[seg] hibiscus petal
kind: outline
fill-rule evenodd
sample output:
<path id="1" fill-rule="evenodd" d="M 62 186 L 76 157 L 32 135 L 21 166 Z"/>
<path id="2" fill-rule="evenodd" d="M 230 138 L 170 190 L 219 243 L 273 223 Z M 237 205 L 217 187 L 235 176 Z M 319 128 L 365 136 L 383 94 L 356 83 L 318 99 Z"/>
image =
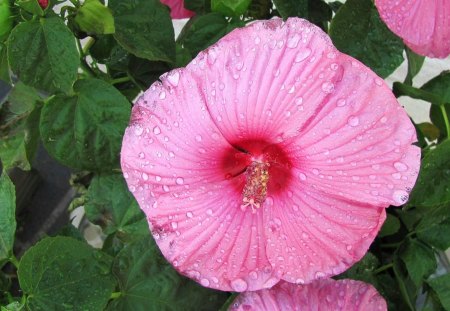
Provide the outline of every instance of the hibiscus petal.
<path id="1" fill-rule="evenodd" d="M 373 286 L 360 281 L 346 279 L 337 281 L 330 279 L 316 281 L 316 282 L 306 285 L 297 285 L 281 282 L 276 286 L 270 289 L 253 292 L 247 292 L 240 295 L 231 306 L 230 310 L 260 311 L 303 310 L 332 311 L 336 310 L 358 311 L 364 311 L 387 310 L 387 304 Z"/>
<path id="2" fill-rule="evenodd" d="M 384 207 L 375 207 L 361 204 L 336 197 L 327 196 L 310 188 L 306 182 L 297 181 L 291 183 L 286 193 L 274 196 L 269 199 L 264 211 L 266 219 L 266 233 L 268 241 L 267 250 L 269 261 L 273 264 L 276 271 L 276 275 L 287 281 L 301 284 L 310 282 L 314 280 L 338 274 L 344 271 L 364 256 L 386 217 Z"/>
<path id="3" fill-rule="evenodd" d="M 195 80 L 187 71 L 176 70 L 162 77 L 162 83 L 156 83 L 138 100 L 133 108 L 131 122 L 125 133 L 121 154 L 122 168 L 130 190 L 147 216 L 153 234 L 164 256 L 182 273 L 195 279 L 205 286 L 232 291 L 256 290 L 263 287 L 266 282 L 273 284 L 279 281 L 272 276 L 271 267 L 266 257 L 265 248 L 264 226 L 261 214 L 246 213 L 241 210 L 242 198 L 241 193 L 245 179 L 243 175 L 233 176 L 245 168 L 245 163 L 235 159 L 232 154 L 237 153 L 218 131 L 206 110 L 202 95 L 195 86 Z M 222 159 L 224 153 L 229 155 L 231 160 Z"/>
<path id="4" fill-rule="evenodd" d="M 263 138 L 270 142 L 277 142 L 284 138 L 297 135 L 299 129 L 315 112 L 318 106 L 322 104 L 332 90 L 334 82 L 340 79 L 341 72 L 337 71 L 338 66 L 335 62 L 336 50 L 329 39 L 319 28 L 304 20 L 298 19 L 289 19 L 285 22 L 279 19 L 256 23 L 234 31 L 226 36 L 217 44 L 202 52 L 187 68 L 196 73 L 204 91 L 208 108 L 216 124 L 227 140 L 233 143 L 237 140 L 242 140 Z"/>
<path id="5" fill-rule="evenodd" d="M 450 3 L 445 0 L 418 0 L 414 1 L 406 0 L 395 1 L 387 0 L 376 0 L 375 3 L 382 19 L 386 23 L 390 30 L 403 39 L 405 43 L 414 51 L 419 54 L 432 57 L 444 58 L 450 54 Z"/>
<path id="6" fill-rule="evenodd" d="M 172 19 L 178 19 L 189 18 L 196 14 L 195 13 L 189 10 L 185 9 L 184 4 L 184 0 L 161 0 L 161 4 L 162 3 L 170 7 L 170 14 Z"/>
<path id="7" fill-rule="evenodd" d="M 404 204 L 416 180 L 420 164 L 420 148 L 410 145 L 417 140 L 415 130 L 406 113 L 382 80 L 362 64 L 345 55 L 341 54 L 336 58 L 342 71 L 341 80 L 335 84 L 334 89 L 325 102 L 307 122 L 298 136 L 284 143 L 284 147 L 294 160 L 290 161 L 308 178 L 308 185 L 327 194 L 333 194 L 358 202 L 380 206 L 394 205 L 398 206 Z"/>

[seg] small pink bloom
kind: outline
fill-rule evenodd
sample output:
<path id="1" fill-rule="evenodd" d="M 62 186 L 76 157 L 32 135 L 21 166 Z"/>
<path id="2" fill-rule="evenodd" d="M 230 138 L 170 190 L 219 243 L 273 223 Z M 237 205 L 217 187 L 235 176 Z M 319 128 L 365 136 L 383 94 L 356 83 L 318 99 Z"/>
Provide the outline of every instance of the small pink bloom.
<path id="1" fill-rule="evenodd" d="M 363 256 L 378 232 L 385 218 L 385 206 L 404 204 L 417 177 L 420 159 L 420 148 L 411 145 L 416 139 L 415 130 L 407 115 L 384 82 L 360 62 L 336 50 L 328 36 L 317 27 L 302 19 L 292 18 L 285 22 L 280 19 L 256 22 L 244 28 L 235 30 L 195 58 L 186 68 L 176 69 L 161 77 L 162 83 L 154 83 L 134 105 L 131 120 L 124 137 L 121 156 L 122 168 L 129 187 L 147 216 L 151 230 L 164 256 L 182 273 L 208 287 L 237 292 L 271 287 L 282 279 L 291 282 L 306 283 L 342 272 Z"/>
<path id="2" fill-rule="evenodd" d="M 418 54 L 431 57 L 444 58 L 450 54 L 450 1 L 446 0 L 402 0 L 398 1 L 386 0 L 374 0 L 380 15 L 391 31 L 403 39 L 405 44 Z"/>
<path id="3" fill-rule="evenodd" d="M 171 14 L 170 14 L 173 19 L 178 19 L 189 18 L 195 15 L 195 13 L 189 10 L 185 9 L 184 4 L 184 0 L 160 0 L 161 2 L 169 7 L 171 11 Z"/>
<path id="4" fill-rule="evenodd" d="M 347 279 L 336 281 L 332 279 L 319 280 L 307 285 L 299 285 L 283 282 L 279 283 L 271 289 L 267 289 L 254 292 L 247 292 L 240 294 L 231 306 L 230 311 L 289 311 L 299 310 L 306 311 L 310 310 L 319 311 L 376 311 L 387 310 L 387 305 L 384 299 L 372 285 L 363 282 Z"/>

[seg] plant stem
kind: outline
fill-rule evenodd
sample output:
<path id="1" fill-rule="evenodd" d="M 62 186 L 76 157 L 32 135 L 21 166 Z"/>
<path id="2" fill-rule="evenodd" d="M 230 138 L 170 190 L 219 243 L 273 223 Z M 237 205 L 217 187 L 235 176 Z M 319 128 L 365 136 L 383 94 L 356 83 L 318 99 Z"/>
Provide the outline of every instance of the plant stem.
<path id="1" fill-rule="evenodd" d="M 14 268 L 18 269 L 20 264 L 19 263 L 18 259 L 16 258 L 14 254 L 13 253 L 9 259 L 10 263 L 11 263 L 16 267 Z"/>
<path id="2" fill-rule="evenodd" d="M 441 104 L 440 107 L 442 113 L 446 128 L 447 133 L 447 137 L 450 137 L 450 124 L 444 104 Z"/>
<path id="3" fill-rule="evenodd" d="M 88 41 L 86 43 L 82 49 L 82 54 L 85 55 L 89 54 L 89 50 L 96 41 L 93 37 L 90 37 Z"/>
<path id="4" fill-rule="evenodd" d="M 114 78 L 111 82 L 111 84 L 115 85 L 114 84 L 124 83 L 122 82 L 127 82 L 131 81 L 130 77 L 128 76 L 124 76 L 126 77 L 123 77 L 115 79 Z"/>
<path id="5" fill-rule="evenodd" d="M 110 299 L 116 299 L 120 297 L 121 297 L 122 293 L 123 292 L 113 292 L 110 297 Z"/>
<path id="6" fill-rule="evenodd" d="M 91 77 L 95 77 L 96 75 L 94 71 L 89 66 L 85 60 L 86 59 L 81 59 L 80 64 L 81 68 L 85 74 L 86 72 L 86 74 Z"/>
<path id="7" fill-rule="evenodd" d="M 373 271 L 374 274 L 377 274 L 393 267 L 393 263 L 388 263 L 390 264 L 387 264 Z"/>

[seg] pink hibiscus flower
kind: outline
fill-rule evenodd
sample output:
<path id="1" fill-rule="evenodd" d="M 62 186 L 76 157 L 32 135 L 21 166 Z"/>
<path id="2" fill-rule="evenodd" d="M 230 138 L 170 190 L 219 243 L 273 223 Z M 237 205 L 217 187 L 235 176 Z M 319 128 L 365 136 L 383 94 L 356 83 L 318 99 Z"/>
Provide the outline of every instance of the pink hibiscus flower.
<path id="1" fill-rule="evenodd" d="M 163 4 L 167 5 L 170 9 L 171 11 L 170 16 L 171 14 L 172 19 L 178 19 L 189 18 L 195 15 L 195 13 L 189 10 L 185 9 L 184 4 L 184 0 L 160 0 L 162 4 Z"/>
<path id="2" fill-rule="evenodd" d="M 444 58 L 450 54 L 450 1 L 446 0 L 402 0 L 398 1 L 386 0 L 374 0 L 380 15 L 391 31 L 403 39 L 405 44 L 418 54 L 431 57 Z"/>
<path id="3" fill-rule="evenodd" d="M 296 285 L 284 282 L 281 282 L 271 289 L 267 289 L 254 292 L 247 292 L 240 294 L 231 306 L 229 310 L 242 311 L 277 311 L 296 310 L 335 311 L 339 310 L 352 311 L 374 311 L 387 310 L 387 305 L 385 300 L 379 294 L 373 286 L 360 281 L 346 279 L 336 281 L 332 279 L 319 280 L 307 285 Z"/>
<path id="4" fill-rule="evenodd" d="M 121 165 L 130 190 L 147 216 L 152 233 L 163 254 L 179 272 L 196 280 L 205 286 L 228 291 L 245 291 L 271 287 L 282 279 L 290 282 L 305 283 L 342 272 L 363 256 L 385 220 L 385 207 L 405 203 L 417 177 L 420 159 L 420 149 L 410 144 L 416 140 L 415 129 L 389 89 L 371 70 L 356 60 L 337 51 L 326 34 L 309 22 L 298 18 L 292 18 L 284 22 L 280 19 L 256 22 L 244 28 L 235 30 L 195 58 L 186 68 L 176 69 L 161 77 L 161 82 L 154 83 L 134 105 L 130 124 L 124 136 L 121 155 Z"/>

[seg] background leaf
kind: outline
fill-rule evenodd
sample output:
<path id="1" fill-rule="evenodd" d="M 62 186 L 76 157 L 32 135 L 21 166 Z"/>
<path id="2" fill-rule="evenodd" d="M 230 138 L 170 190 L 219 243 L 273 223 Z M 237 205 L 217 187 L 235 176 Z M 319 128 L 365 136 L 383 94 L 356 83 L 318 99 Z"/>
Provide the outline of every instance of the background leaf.
<path id="1" fill-rule="evenodd" d="M 161 255 L 154 241 L 153 241 L 149 235 L 143 238 L 125 246 L 115 259 L 113 268 L 113 272 L 119 281 L 121 296 L 110 303 L 107 310 L 159 311 L 172 310 L 182 310 L 186 311 L 193 310 L 218 310 L 227 298 L 226 293 L 205 288 L 177 274 L 176 272 Z"/>
<path id="2" fill-rule="evenodd" d="M 372 69 L 375 73 L 384 78 L 393 72 L 403 61 L 403 42 L 391 32 L 381 20 L 378 13 L 371 0 L 348 0 L 337 12 L 331 23 L 329 33 L 332 40 L 335 45 L 339 50 L 356 58 Z"/>
<path id="3" fill-rule="evenodd" d="M 446 274 L 441 276 L 430 280 L 428 281 L 427 282 L 435 292 L 437 295 L 441 303 L 445 310 L 450 311 L 450 274 L 448 273 Z"/>
<path id="4" fill-rule="evenodd" d="M 213 12 L 219 12 L 225 15 L 230 16 L 239 16 L 243 14 L 247 9 L 250 4 L 251 0 L 211 0 L 211 7 Z"/>
<path id="5" fill-rule="evenodd" d="M 450 140 L 446 140 L 440 144 L 434 149 L 428 152 L 422 161 L 421 167 L 418 179 L 411 193 L 409 201 L 409 206 L 428 207 L 440 206 L 450 204 Z"/>
<path id="6" fill-rule="evenodd" d="M 21 288 L 27 296 L 27 307 L 31 310 L 101 310 L 105 307 L 115 285 L 115 281 L 111 274 L 111 268 L 112 258 L 82 242 L 68 237 L 56 237 L 44 239 L 28 250 L 21 259 L 18 275 Z"/>
<path id="7" fill-rule="evenodd" d="M 73 83 L 77 77 L 77 72 L 80 62 L 78 53 L 73 35 L 61 19 L 57 17 L 52 17 L 46 19 L 42 18 L 38 20 L 29 21 L 21 23 L 14 28 L 10 35 L 8 42 L 8 59 L 11 69 L 24 83 L 49 92 L 56 92 L 60 91 L 67 92 L 71 89 Z"/>
<path id="8" fill-rule="evenodd" d="M 123 134 L 129 120 L 130 110 L 130 103 L 119 91 L 109 84 L 101 80 L 95 79 L 83 79 L 76 82 L 74 86 L 75 96 L 59 95 L 51 99 L 42 109 L 40 128 L 44 145 L 49 153 L 60 162 L 72 168 L 95 171 L 108 170 L 119 166 L 118 159 Z"/>
<path id="9" fill-rule="evenodd" d="M 16 203 L 15 188 L 8 176 L 4 170 L 0 177 L 0 269 L 5 262 L 10 258 L 13 246 L 16 227 L 15 213 Z"/>
<path id="10" fill-rule="evenodd" d="M 111 34 L 115 32 L 114 19 L 111 12 L 109 8 L 105 7 L 99 0 L 86 0 L 83 4 L 79 9 L 74 19 L 80 30 L 81 30 L 89 34 Z"/>
<path id="11" fill-rule="evenodd" d="M 116 232 L 125 239 L 133 239 L 142 235 L 148 235 L 150 234 L 146 218 L 128 189 L 122 174 L 111 174 L 109 175 L 98 175 L 94 177 L 88 189 L 85 206 L 86 215 L 91 222 L 102 226 L 104 233 L 108 235 Z"/>
<path id="12" fill-rule="evenodd" d="M 175 62 L 175 39 L 173 27 L 168 8 L 161 4 L 159 0 L 136 0 L 132 1 L 110 0 L 109 5 L 113 12 L 115 23 L 115 29 L 116 31 L 114 35 L 118 42 L 129 52 L 139 57 L 149 59 L 147 60 Z"/>
<path id="13" fill-rule="evenodd" d="M 287 18 L 292 16 L 303 17 L 307 17 L 308 13 L 308 1 L 306 0 L 273 0 L 275 6 L 280 15 L 283 19 L 287 19 Z"/>

